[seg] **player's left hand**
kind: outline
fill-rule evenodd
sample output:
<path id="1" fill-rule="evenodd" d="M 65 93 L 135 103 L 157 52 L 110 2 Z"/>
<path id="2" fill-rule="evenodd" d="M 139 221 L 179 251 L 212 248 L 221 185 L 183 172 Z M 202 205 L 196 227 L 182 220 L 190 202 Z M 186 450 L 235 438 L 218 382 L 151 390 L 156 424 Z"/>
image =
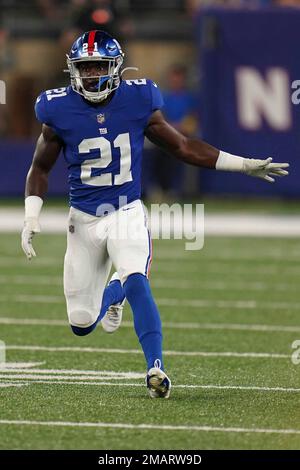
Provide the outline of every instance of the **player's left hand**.
<path id="1" fill-rule="evenodd" d="M 250 176 L 257 177 L 271 183 L 275 182 L 274 175 L 279 177 L 284 176 L 290 174 L 284 169 L 289 167 L 289 163 L 272 163 L 273 159 L 270 157 L 264 160 L 244 158 L 243 167 L 242 172 Z"/>
<path id="2" fill-rule="evenodd" d="M 25 220 L 24 227 L 22 233 L 22 248 L 29 261 L 33 258 L 31 257 L 36 257 L 36 254 L 34 248 L 33 250 L 32 241 L 33 237 L 35 234 L 40 232 L 40 226 L 38 220 L 35 218 L 29 218 Z"/>

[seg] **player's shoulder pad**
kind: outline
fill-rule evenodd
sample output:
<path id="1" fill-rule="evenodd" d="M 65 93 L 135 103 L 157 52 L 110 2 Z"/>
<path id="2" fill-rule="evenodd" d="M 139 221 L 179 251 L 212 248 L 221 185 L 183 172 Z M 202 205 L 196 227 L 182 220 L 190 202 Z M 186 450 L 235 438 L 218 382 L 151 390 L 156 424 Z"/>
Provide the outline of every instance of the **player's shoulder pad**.
<path id="1" fill-rule="evenodd" d="M 137 79 L 128 79 L 124 80 L 127 86 L 131 88 L 136 90 L 140 90 L 141 93 L 145 92 L 148 89 L 153 86 L 157 88 L 158 87 L 156 83 L 153 81 L 149 79 L 145 78 L 139 78 Z"/>
<path id="2" fill-rule="evenodd" d="M 163 107 L 163 99 L 160 90 L 158 86 L 155 82 L 150 79 L 144 78 L 139 79 L 135 79 L 125 80 L 128 90 L 131 89 L 133 93 L 138 94 L 150 107 L 151 112 L 162 107 Z"/>
<path id="3" fill-rule="evenodd" d="M 59 88 L 47 90 L 41 93 L 37 98 L 35 104 L 35 111 L 37 119 L 42 123 L 51 124 L 53 117 L 59 108 L 64 105 L 64 100 L 68 97 L 69 93 L 69 87 L 63 87 Z"/>

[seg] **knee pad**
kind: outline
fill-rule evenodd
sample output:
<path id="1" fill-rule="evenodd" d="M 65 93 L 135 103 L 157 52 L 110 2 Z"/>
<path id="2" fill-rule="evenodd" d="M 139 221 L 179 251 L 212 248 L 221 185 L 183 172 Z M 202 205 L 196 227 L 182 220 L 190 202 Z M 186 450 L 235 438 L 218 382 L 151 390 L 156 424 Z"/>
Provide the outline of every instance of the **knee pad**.
<path id="1" fill-rule="evenodd" d="M 73 326 L 82 328 L 86 328 L 92 325 L 95 321 L 95 319 L 89 311 L 83 310 L 75 310 L 69 312 L 69 323 Z"/>

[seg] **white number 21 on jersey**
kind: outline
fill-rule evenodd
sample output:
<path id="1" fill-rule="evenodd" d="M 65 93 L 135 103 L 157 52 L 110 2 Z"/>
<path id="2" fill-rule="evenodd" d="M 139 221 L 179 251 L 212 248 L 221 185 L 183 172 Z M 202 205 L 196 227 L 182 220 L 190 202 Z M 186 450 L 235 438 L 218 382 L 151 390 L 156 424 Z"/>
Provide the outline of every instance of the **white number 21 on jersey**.
<path id="1" fill-rule="evenodd" d="M 131 166 L 131 149 L 129 133 L 124 133 L 117 136 L 113 142 L 113 146 L 120 149 L 120 173 L 115 175 L 114 176 L 114 182 L 112 173 L 106 173 L 96 176 L 92 176 L 92 168 L 105 168 L 112 162 L 112 157 L 111 142 L 103 137 L 99 137 L 82 140 L 78 148 L 80 154 L 84 153 L 88 153 L 92 150 L 99 149 L 100 153 L 100 159 L 89 159 L 84 161 L 81 165 L 81 180 L 83 184 L 94 186 L 103 186 L 120 185 L 124 183 L 132 181 Z"/>

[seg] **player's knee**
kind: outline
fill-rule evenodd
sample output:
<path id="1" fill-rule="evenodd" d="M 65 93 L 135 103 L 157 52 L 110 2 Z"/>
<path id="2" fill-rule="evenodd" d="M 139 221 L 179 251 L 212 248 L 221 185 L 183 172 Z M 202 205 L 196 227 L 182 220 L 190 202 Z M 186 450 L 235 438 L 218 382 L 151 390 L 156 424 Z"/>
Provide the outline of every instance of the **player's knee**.
<path id="1" fill-rule="evenodd" d="M 149 295 L 150 291 L 149 282 L 146 276 L 140 273 L 134 273 L 129 275 L 123 285 L 125 291 L 125 295 L 130 303 L 130 298 L 137 296 Z"/>
<path id="2" fill-rule="evenodd" d="M 73 310 L 68 312 L 69 320 L 70 324 L 75 327 L 83 329 L 90 327 L 95 321 L 95 319 L 91 312 L 81 309 L 79 310 Z"/>

